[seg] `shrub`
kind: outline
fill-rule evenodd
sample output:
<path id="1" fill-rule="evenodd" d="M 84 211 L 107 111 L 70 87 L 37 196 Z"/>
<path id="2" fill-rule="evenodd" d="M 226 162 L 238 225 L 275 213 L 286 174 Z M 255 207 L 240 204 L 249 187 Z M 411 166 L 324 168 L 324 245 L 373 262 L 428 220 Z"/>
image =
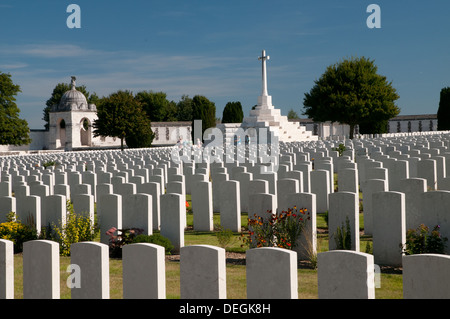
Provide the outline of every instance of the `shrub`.
<path id="1" fill-rule="evenodd" d="M 402 252 L 407 255 L 427 253 L 434 253 L 443 254 L 447 244 L 448 238 L 441 236 L 440 231 L 440 226 L 436 225 L 430 233 L 428 227 L 422 224 L 415 229 L 408 229 L 406 236 L 406 241 L 402 248 Z"/>
<path id="2" fill-rule="evenodd" d="M 324 219 L 326 223 L 327 227 L 328 227 L 329 214 L 328 211 L 329 210 L 325 211 L 324 215 Z"/>
<path id="3" fill-rule="evenodd" d="M 138 235 L 142 234 L 143 230 L 139 228 L 117 229 L 116 227 L 112 227 L 105 233 L 110 236 L 109 243 L 110 258 L 122 258 L 122 247 L 127 244 L 133 243 L 133 242 Z"/>
<path id="4" fill-rule="evenodd" d="M 146 235 L 142 234 L 138 235 L 134 238 L 133 243 L 150 243 L 154 244 L 159 245 L 165 248 L 165 253 L 166 255 L 170 255 L 174 247 L 170 240 L 167 238 L 158 233 L 157 233 L 150 235 Z"/>
<path id="5" fill-rule="evenodd" d="M 340 158 L 342 156 L 344 151 L 347 149 L 345 145 L 341 143 L 340 143 L 338 147 L 334 148 L 333 149 L 333 150 L 338 152 Z"/>
<path id="6" fill-rule="evenodd" d="M 89 216 L 82 214 L 75 214 L 73 210 L 73 206 L 71 202 L 67 200 L 67 207 L 66 222 L 63 226 L 62 222 L 58 225 L 53 225 L 49 230 L 49 234 L 50 238 L 60 244 L 60 256 L 70 256 L 70 249 L 72 244 L 83 241 L 90 241 L 94 240 L 95 234 L 94 226 Z"/>
<path id="7" fill-rule="evenodd" d="M 7 222 L 1 223 L 0 226 L 0 238 L 12 241 L 14 248 L 14 253 L 19 253 L 23 251 L 23 243 L 27 241 L 37 239 L 37 230 L 30 225 L 25 224 L 20 221 L 16 219 L 15 213 L 11 212 L 7 217 Z"/>
<path id="8" fill-rule="evenodd" d="M 306 220 L 310 219 L 309 212 L 304 208 L 299 210 L 295 207 L 282 212 L 278 214 L 274 214 L 270 211 L 267 211 L 268 217 L 264 218 L 255 214 L 254 218 L 248 219 L 249 231 L 247 235 L 243 234 L 241 238 L 244 242 L 252 247 L 277 247 L 289 249 L 293 249 L 298 245 L 297 240 L 300 236 L 305 226 Z"/>
<path id="9" fill-rule="evenodd" d="M 57 167 L 59 164 L 58 162 L 54 161 L 48 161 L 42 164 L 45 169 L 49 167 L 53 166 Z"/>
<path id="10" fill-rule="evenodd" d="M 215 232 L 220 248 L 221 247 L 225 249 L 228 245 L 229 246 L 233 239 L 233 232 L 229 229 L 224 229 L 222 226 L 218 225 L 219 226 L 216 226 L 217 230 L 216 234 Z"/>
<path id="11" fill-rule="evenodd" d="M 367 241 L 366 244 L 365 249 L 365 253 L 372 254 L 373 254 L 373 247 L 371 241 Z"/>
<path id="12" fill-rule="evenodd" d="M 351 248 L 351 233 L 350 224 L 348 216 L 346 218 L 345 225 L 344 227 L 344 223 L 342 223 L 342 227 L 338 227 L 334 235 L 334 237 L 336 245 L 336 249 L 339 250 L 350 250 Z"/>

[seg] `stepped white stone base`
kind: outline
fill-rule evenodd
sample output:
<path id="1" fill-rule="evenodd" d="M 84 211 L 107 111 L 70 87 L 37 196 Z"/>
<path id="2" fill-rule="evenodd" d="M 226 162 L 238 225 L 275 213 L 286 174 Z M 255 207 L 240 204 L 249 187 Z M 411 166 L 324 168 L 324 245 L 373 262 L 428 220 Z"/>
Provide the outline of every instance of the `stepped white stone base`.
<path id="1" fill-rule="evenodd" d="M 302 126 L 297 122 L 289 122 L 287 116 L 282 116 L 280 110 L 273 107 L 271 103 L 271 96 L 258 96 L 258 106 L 251 110 L 249 116 L 244 119 L 241 126 L 245 131 L 249 128 L 266 128 L 276 136 L 280 142 L 312 141 L 318 140 L 318 136 L 314 136 L 311 132 L 306 130 L 306 127 Z"/>

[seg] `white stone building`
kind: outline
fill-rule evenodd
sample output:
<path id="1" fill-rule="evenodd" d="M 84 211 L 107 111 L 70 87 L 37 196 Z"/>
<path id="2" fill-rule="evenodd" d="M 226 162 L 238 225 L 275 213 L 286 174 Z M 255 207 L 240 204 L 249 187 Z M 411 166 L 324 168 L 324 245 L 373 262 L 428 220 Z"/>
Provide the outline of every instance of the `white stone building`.
<path id="1" fill-rule="evenodd" d="M 107 145 L 112 146 L 117 146 L 117 141 L 111 138 L 102 138 L 98 137 L 94 138 L 92 132 L 92 125 L 97 117 L 96 110 L 96 106 L 88 103 L 84 94 L 76 90 L 75 77 L 72 77 L 71 85 L 71 89 L 62 96 L 60 103 L 52 108 L 49 112 L 49 122 L 48 149 L 55 150 L 61 149 L 68 150 L 73 150 L 83 148 L 89 148 L 95 146 Z"/>
<path id="2" fill-rule="evenodd" d="M 421 115 L 402 115 L 395 117 L 388 121 L 387 133 L 409 133 L 428 132 L 437 131 L 437 114 L 423 114 Z M 333 122 L 315 122 L 310 119 L 291 119 L 290 122 L 296 122 L 305 127 L 307 131 L 311 131 L 313 135 L 315 135 L 322 139 L 335 139 L 348 138 L 350 130 L 349 125 Z M 359 127 L 356 125 L 354 135 L 357 138 L 359 134 Z"/>
<path id="3" fill-rule="evenodd" d="M 97 118 L 96 105 L 88 103 L 84 94 L 76 89 L 76 78 L 72 76 L 71 83 L 71 89 L 64 93 L 59 104 L 53 107 L 49 112 L 49 130 L 30 130 L 30 137 L 33 141 L 28 145 L 21 146 L 5 145 L 0 145 L 0 154 L 13 154 L 31 152 L 65 151 L 116 148 L 120 148 L 120 139 L 111 137 L 94 137 L 92 125 Z M 155 134 L 153 145 L 158 146 L 164 146 L 176 144 L 180 137 L 185 141 L 191 141 L 191 122 L 152 122 L 152 129 Z"/>

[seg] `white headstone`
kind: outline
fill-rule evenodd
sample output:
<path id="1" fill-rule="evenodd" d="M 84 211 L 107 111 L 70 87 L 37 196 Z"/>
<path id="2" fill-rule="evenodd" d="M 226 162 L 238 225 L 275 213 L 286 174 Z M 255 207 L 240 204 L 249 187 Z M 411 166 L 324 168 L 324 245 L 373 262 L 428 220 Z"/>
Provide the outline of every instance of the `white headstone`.
<path id="1" fill-rule="evenodd" d="M 223 248 L 206 245 L 192 245 L 181 248 L 180 263 L 180 299 L 226 299 L 226 264 L 225 251 Z"/>

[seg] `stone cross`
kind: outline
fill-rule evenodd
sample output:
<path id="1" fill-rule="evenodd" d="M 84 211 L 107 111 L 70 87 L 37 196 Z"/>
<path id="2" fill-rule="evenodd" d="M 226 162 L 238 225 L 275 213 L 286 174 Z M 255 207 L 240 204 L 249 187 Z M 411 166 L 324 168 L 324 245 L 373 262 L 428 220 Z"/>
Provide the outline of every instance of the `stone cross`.
<path id="1" fill-rule="evenodd" d="M 263 96 L 267 96 L 268 95 L 267 86 L 267 81 L 266 64 L 266 60 L 270 60 L 270 56 L 266 55 L 265 50 L 262 51 L 262 56 L 257 58 L 259 59 L 257 60 L 262 60 L 262 94 Z"/>

